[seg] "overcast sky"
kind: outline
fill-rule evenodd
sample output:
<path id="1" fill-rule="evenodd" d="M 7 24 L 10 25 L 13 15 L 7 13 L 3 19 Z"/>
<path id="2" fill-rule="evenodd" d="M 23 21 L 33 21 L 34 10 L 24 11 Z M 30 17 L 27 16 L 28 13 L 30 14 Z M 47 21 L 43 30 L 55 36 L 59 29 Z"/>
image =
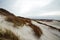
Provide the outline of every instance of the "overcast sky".
<path id="1" fill-rule="evenodd" d="M 41 18 L 54 19 L 59 19 L 60 21 L 60 0 L 0 0 L 0 8 L 2 8 L 6 9 L 11 12 L 18 16 L 28 17 L 33 18 L 33 17 L 36 18 Z"/>

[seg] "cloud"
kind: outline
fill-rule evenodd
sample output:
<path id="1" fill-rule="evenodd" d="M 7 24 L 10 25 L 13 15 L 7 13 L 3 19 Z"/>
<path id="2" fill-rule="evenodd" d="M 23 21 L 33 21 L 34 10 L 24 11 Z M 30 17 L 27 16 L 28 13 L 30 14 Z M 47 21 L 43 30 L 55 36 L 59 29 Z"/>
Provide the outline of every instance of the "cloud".
<path id="1" fill-rule="evenodd" d="M 13 6 L 11 7 L 17 10 L 15 11 L 18 12 L 21 14 L 27 13 L 27 12 L 31 11 L 31 10 L 36 8 L 39 7 L 40 7 L 40 8 L 45 6 L 52 2 L 54 0 L 17 0 Z"/>
<path id="2" fill-rule="evenodd" d="M 49 11 L 51 12 L 47 12 L 39 13 L 41 12 L 35 13 L 37 12 L 33 13 L 35 12 L 30 13 L 32 12 L 24 14 L 25 15 L 27 15 L 23 17 L 38 17 L 36 16 L 40 17 L 38 16 L 42 17 L 51 16 L 60 16 L 60 11 Z M 23 16 L 23 15 L 22 14 L 22 16 Z"/>
<path id="3" fill-rule="evenodd" d="M 51 12 L 43 13 L 37 16 L 60 16 L 60 11 L 53 11 Z"/>

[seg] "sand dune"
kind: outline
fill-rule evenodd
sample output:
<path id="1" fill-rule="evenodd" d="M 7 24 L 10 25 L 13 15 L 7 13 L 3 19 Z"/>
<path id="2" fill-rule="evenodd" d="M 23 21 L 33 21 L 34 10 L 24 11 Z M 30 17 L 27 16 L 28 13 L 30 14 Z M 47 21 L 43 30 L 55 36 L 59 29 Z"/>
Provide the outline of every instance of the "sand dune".
<path id="1" fill-rule="evenodd" d="M 29 18 L 27 18 L 16 16 L 12 13 L 11 13 L 4 9 L 0 8 L 0 40 L 60 40 L 60 24 L 59 26 L 60 22 L 54 21 L 43 21 L 33 20 Z"/>

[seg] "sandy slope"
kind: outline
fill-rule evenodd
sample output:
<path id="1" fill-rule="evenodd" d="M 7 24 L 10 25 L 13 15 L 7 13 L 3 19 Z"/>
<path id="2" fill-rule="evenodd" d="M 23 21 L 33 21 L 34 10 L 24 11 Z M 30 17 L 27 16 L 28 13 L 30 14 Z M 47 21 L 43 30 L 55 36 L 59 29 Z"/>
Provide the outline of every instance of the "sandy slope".
<path id="1" fill-rule="evenodd" d="M 56 21 L 49 22 L 43 21 L 45 22 L 42 21 L 38 21 L 49 25 L 56 27 L 60 29 L 60 22 Z"/>

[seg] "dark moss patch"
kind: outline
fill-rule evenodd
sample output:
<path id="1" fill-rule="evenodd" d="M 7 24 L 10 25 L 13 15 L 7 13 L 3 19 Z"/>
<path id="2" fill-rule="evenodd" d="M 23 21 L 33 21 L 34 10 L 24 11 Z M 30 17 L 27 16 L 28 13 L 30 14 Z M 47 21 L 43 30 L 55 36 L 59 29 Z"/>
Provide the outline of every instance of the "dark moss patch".
<path id="1" fill-rule="evenodd" d="M 9 30 L 6 30 L 6 32 L 3 32 L 1 29 L 0 31 L 0 40 L 19 40 L 19 39 L 14 33 Z"/>
<path id="2" fill-rule="evenodd" d="M 34 31 L 36 36 L 39 38 L 40 38 L 42 34 L 43 34 L 41 29 L 37 26 L 33 24 L 29 24 L 29 25 L 33 30 Z"/>

